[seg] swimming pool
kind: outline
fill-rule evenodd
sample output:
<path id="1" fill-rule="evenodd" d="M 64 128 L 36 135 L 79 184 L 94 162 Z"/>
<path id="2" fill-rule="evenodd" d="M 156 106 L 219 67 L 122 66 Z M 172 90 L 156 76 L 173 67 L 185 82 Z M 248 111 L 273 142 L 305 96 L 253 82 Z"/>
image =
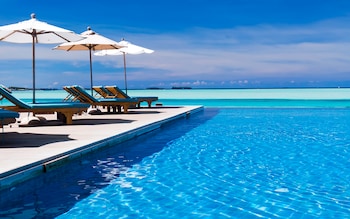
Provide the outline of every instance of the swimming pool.
<path id="1" fill-rule="evenodd" d="M 350 214 L 350 177 L 347 173 L 350 162 L 350 125 L 348 121 L 350 117 L 350 108 L 207 108 L 203 111 L 192 115 L 187 119 L 179 120 L 161 129 L 138 138 L 87 156 L 31 181 L 10 191 L 1 197 L 12 197 L 5 202 L 2 198 L 0 216 L 18 215 L 30 217 L 47 218 L 139 218 L 283 218 L 347 218 Z M 13 209 L 14 204 L 21 207 Z"/>

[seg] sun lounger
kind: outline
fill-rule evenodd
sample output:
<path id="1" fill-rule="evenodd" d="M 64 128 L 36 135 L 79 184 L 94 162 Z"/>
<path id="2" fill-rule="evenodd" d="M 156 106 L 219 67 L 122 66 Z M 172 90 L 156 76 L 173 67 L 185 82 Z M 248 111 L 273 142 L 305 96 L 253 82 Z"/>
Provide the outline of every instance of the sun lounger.
<path id="1" fill-rule="evenodd" d="M 15 97 L 9 92 L 4 87 L 0 86 L 0 93 L 1 99 L 5 98 L 14 105 L 8 106 L 1 106 L 1 108 L 18 112 L 31 112 L 35 115 L 36 114 L 48 114 L 57 113 L 57 118 L 67 124 L 72 124 L 72 118 L 74 114 L 79 114 L 86 110 L 91 105 L 84 103 L 75 103 L 77 102 L 71 103 L 64 102 L 46 103 L 26 103 L 19 99 Z"/>
<path id="2" fill-rule="evenodd" d="M 119 88 L 116 86 L 106 86 L 103 88 L 109 92 L 109 96 L 113 96 L 119 98 L 132 98 L 129 96 Z M 158 97 L 131 97 L 134 98 L 137 100 L 137 107 L 140 108 L 141 106 L 141 102 L 147 102 L 149 108 L 150 107 L 151 107 L 152 102 L 157 101 L 158 99 Z"/>
<path id="3" fill-rule="evenodd" d="M 7 125 L 11 123 L 15 123 L 16 122 L 16 118 L 19 118 L 19 113 L 17 112 L 7 110 L 3 109 L 0 108 L 0 128 L 1 128 L 5 125 Z"/>
<path id="4" fill-rule="evenodd" d="M 111 107 L 115 113 L 117 108 L 120 113 L 121 111 L 121 107 L 123 107 L 124 113 L 127 113 L 130 106 L 137 104 L 137 100 L 133 98 L 122 98 L 124 99 L 116 98 L 96 98 L 85 91 L 85 89 L 80 86 L 75 85 L 73 86 L 65 86 L 64 88 L 69 94 L 65 99 L 66 101 L 71 100 L 71 101 L 75 101 L 79 100 L 81 102 L 87 103 L 93 106 L 100 106 L 107 107 L 109 111 Z"/>

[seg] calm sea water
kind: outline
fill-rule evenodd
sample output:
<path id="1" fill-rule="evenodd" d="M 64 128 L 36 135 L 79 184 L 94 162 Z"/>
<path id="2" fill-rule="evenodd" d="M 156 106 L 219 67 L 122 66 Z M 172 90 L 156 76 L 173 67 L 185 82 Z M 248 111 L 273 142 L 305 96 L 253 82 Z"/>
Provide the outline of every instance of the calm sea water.
<path id="1" fill-rule="evenodd" d="M 308 88 L 310 89 L 211 89 L 167 90 L 129 90 L 128 93 L 131 96 L 155 96 L 159 97 L 158 103 L 165 105 L 201 105 L 211 107 L 346 107 L 350 106 L 350 88 L 330 88 L 314 89 Z M 52 101 L 62 101 L 68 94 L 63 90 L 56 90 L 52 91 L 36 91 L 36 99 L 43 102 Z M 30 102 L 32 97 L 32 91 L 13 91 L 15 96 L 23 100 Z M 6 100 L 1 100 L 0 104 L 6 104 Z"/>
<path id="2" fill-rule="evenodd" d="M 214 107 L 207 106 L 204 111 L 167 125 L 158 130 L 122 144 L 114 146 L 86 156 L 69 164 L 0 195 L 0 216 L 12 218 L 199 218 L 350 218 L 350 177 L 348 171 L 350 164 L 350 108 L 348 108 L 348 89 L 305 90 L 305 95 L 301 95 L 298 90 L 290 89 L 297 92 L 287 91 L 265 90 L 261 93 L 250 90 L 232 90 L 220 90 L 221 94 L 216 100 L 213 96 L 216 90 L 205 90 L 201 95 L 210 97 L 210 101 L 219 100 Z M 193 97 L 188 94 L 195 90 L 168 91 L 160 90 L 158 94 L 148 91 L 135 91 L 135 96 L 159 96 L 162 103 L 169 99 L 169 104 L 179 103 L 179 92 L 189 100 L 199 100 L 199 96 Z M 230 97 L 225 96 L 225 100 L 237 99 L 245 103 L 262 103 L 266 100 L 284 105 L 265 106 L 258 104 L 239 107 L 235 105 L 222 107 L 223 102 L 221 98 L 226 91 Z M 284 103 L 294 100 L 296 104 L 291 106 Z M 342 101 L 343 105 L 339 105 L 337 101 Z M 316 106 L 313 101 L 320 101 Z"/>

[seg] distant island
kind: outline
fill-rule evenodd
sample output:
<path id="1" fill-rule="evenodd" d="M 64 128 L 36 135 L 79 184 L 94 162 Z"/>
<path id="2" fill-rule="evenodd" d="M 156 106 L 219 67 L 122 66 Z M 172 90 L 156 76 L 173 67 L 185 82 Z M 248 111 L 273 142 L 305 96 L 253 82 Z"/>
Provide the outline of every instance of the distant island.
<path id="1" fill-rule="evenodd" d="M 165 88 L 153 87 L 149 87 L 145 89 L 156 90 L 161 90 Z"/>
<path id="2" fill-rule="evenodd" d="M 20 91 L 27 90 L 34 90 L 31 88 L 19 87 L 11 86 L 7 88 L 11 89 L 10 90 Z M 38 88 L 35 90 L 59 90 L 56 88 Z"/>
<path id="3" fill-rule="evenodd" d="M 192 89 L 192 87 L 187 87 L 179 86 L 175 86 L 170 89 Z M 161 90 L 166 88 L 153 87 L 149 87 L 145 89 L 156 90 Z"/>
<path id="4" fill-rule="evenodd" d="M 172 87 L 172 89 L 193 89 L 190 87 Z"/>
<path id="5" fill-rule="evenodd" d="M 182 86 L 174 86 L 170 89 L 192 89 L 192 87 Z M 159 90 L 168 89 L 170 88 L 166 88 L 154 87 L 149 87 L 145 89 L 154 90 Z"/>

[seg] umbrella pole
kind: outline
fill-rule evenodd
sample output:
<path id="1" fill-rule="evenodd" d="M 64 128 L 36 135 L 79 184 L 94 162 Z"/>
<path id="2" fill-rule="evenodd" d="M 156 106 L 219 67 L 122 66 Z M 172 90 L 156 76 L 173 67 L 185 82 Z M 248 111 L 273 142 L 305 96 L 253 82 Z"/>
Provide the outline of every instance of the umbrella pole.
<path id="1" fill-rule="evenodd" d="M 126 54 L 127 53 L 123 52 L 124 66 L 124 71 L 125 85 L 125 89 L 127 95 L 127 83 L 126 68 Z"/>
<path id="2" fill-rule="evenodd" d="M 92 90 L 93 85 L 92 70 L 92 59 L 91 48 L 89 48 L 90 63 L 90 84 L 91 94 L 93 97 L 93 88 Z"/>
<path id="3" fill-rule="evenodd" d="M 32 102 L 35 103 L 35 34 L 32 34 L 32 41 L 33 39 L 32 44 L 32 71 L 33 83 L 32 81 L 33 85 L 33 98 Z"/>

